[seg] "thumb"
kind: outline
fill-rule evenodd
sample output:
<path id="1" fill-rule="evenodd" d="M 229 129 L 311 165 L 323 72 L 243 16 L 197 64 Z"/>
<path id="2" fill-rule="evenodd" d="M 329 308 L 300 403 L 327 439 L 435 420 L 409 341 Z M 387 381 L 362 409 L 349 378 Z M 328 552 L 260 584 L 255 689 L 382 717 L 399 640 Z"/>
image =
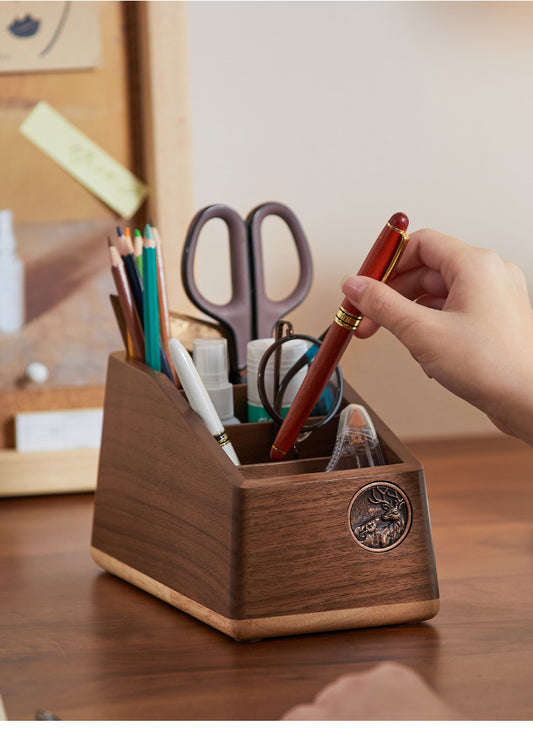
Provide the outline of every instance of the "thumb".
<path id="1" fill-rule="evenodd" d="M 342 284 L 342 291 L 356 309 L 366 317 L 356 334 L 361 337 L 367 337 L 374 333 L 379 325 L 386 328 L 408 347 L 411 340 L 412 332 L 418 326 L 427 326 L 432 317 L 431 311 L 405 297 L 386 284 L 371 278 L 356 275 L 345 278 Z M 364 325 L 369 318 L 371 324 Z"/>

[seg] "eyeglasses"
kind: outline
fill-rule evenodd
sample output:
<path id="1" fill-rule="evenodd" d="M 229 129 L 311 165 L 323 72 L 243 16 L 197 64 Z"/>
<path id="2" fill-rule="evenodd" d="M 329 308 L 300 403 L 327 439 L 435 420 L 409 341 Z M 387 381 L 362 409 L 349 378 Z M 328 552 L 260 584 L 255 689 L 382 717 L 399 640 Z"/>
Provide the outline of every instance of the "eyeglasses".
<path id="1" fill-rule="evenodd" d="M 259 363 L 257 375 L 257 385 L 260 398 L 267 413 L 276 424 L 280 425 L 283 421 L 282 411 L 283 401 L 287 388 L 298 372 L 310 364 L 318 351 L 325 333 L 318 338 L 308 335 L 295 333 L 292 323 L 284 320 L 279 320 L 275 326 L 275 336 L 273 344 L 266 349 Z M 298 437 L 297 442 L 303 441 L 314 431 L 328 423 L 338 411 L 343 397 L 343 378 L 341 368 L 337 365 L 332 377 L 319 400 L 316 407 L 319 416 L 312 416 L 302 429 Z M 285 373 L 280 380 L 280 369 L 283 345 L 294 340 L 302 340 L 310 344 L 309 348 Z M 268 398 L 265 382 L 266 368 L 272 358 L 274 362 L 273 401 Z"/>

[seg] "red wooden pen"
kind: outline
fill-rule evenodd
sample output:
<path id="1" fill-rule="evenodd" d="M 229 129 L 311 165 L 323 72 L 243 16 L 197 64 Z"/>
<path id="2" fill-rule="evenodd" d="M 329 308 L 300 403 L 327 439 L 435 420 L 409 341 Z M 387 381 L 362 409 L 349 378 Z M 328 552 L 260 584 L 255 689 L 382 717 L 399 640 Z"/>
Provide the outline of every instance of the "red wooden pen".
<path id="1" fill-rule="evenodd" d="M 342 356 L 354 331 L 358 328 L 363 316 L 355 310 L 348 299 L 345 297 L 296 395 L 272 445 L 270 455 L 271 460 L 282 460 L 294 445 L 298 436 Z M 358 273 L 384 282 L 388 280 L 400 258 L 409 239 L 406 233 L 409 222 L 408 217 L 402 213 L 394 213 L 386 224 L 364 261 Z"/>

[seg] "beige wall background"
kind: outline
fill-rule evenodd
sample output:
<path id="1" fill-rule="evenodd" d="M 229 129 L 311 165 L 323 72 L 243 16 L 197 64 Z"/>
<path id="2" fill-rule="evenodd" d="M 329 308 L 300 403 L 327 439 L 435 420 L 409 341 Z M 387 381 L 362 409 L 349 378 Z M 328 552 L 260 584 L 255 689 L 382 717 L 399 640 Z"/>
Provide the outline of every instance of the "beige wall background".
<path id="1" fill-rule="evenodd" d="M 188 2 L 187 9 L 194 201 L 196 209 L 216 201 L 229 204 L 245 215 L 258 202 L 274 199 L 285 202 L 298 214 L 310 242 L 316 273 L 308 299 L 290 315 L 298 331 L 319 334 L 331 321 L 340 302 L 340 278 L 356 269 L 390 214 L 401 209 L 410 216 L 412 230 L 429 226 L 490 249 L 519 264 L 533 286 L 533 254 L 531 243 L 533 104 L 531 77 L 533 66 L 533 3 L 526 2 Z M 395 338 L 383 332 L 366 341 L 353 340 L 341 363 L 346 378 L 402 439 L 479 434 L 496 431 L 484 416 L 430 381 Z M 230 296 L 224 234 L 214 226 L 205 235 L 200 250 L 198 276 L 202 288 L 221 302 Z M 278 298 L 290 290 L 295 265 L 284 228 L 271 223 L 264 229 L 269 241 L 268 271 L 272 296 Z M 192 310 L 183 294 L 183 309 Z"/>

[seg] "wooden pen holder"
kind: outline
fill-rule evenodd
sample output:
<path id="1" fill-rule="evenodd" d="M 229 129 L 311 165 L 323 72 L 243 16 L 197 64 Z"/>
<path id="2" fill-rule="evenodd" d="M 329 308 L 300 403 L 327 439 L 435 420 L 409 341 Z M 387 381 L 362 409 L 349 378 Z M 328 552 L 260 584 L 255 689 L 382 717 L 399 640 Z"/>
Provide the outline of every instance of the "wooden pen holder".
<path id="1" fill-rule="evenodd" d="M 182 394 L 167 377 L 116 352 L 109 357 L 104 410 L 104 423 L 95 502 L 91 552 L 96 564 L 234 638 L 247 639 L 421 621 L 433 617 L 439 608 L 438 588 L 422 466 L 352 389 L 345 385 L 344 402 L 365 404 L 375 425 L 387 464 L 361 469 L 324 472 L 335 442 L 337 421 L 332 420 L 302 443 L 299 459 L 273 463 L 267 458 L 276 429 L 272 422 L 227 426 L 227 431 L 242 464 L 237 468 L 226 455 Z M 246 386 L 235 386 L 236 415 L 245 418 Z"/>

